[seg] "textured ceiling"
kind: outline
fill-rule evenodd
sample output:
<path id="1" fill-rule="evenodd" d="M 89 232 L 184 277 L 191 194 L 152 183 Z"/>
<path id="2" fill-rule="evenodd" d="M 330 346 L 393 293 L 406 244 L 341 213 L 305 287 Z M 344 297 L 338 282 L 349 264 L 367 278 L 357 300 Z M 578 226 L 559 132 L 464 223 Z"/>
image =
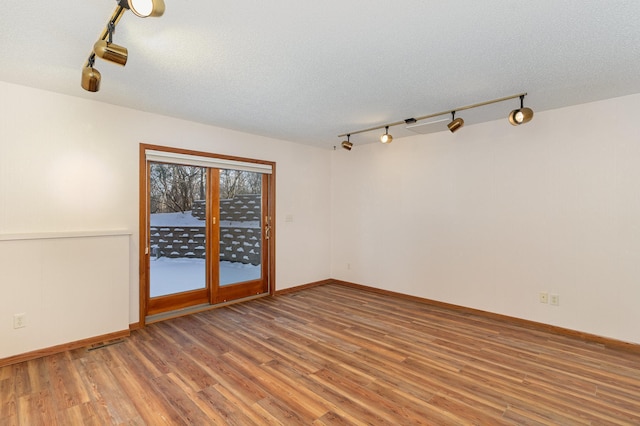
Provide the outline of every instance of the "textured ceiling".
<path id="1" fill-rule="evenodd" d="M 3 4 L 0 20 L 0 80 L 237 130 L 327 148 L 340 143 L 339 134 L 528 91 L 525 103 L 536 112 L 640 92 L 640 2 L 636 0 L 542 0 L 527 2 L 500 1 L 360 0 L 280 0 L 264 1 L 166 0 L 166 13 L 160 18 L 138 18 L 128 11 L 116 28 L 114 42 L 129 48 L 129 60 L 125 68 L 97 59 L 95 67 L 102 73 L 101 90 L 96 93 L 85 92 L 79 85 L 82 66 L 115 8 L 116 0 L 14 1 Z M 468 124 L 504 117 L 519 103 L 515 100 L 497 106 L 471 110 L 462 115 Z M 380 132 L 351 137 L 356 144 L 374 141 Z"/>

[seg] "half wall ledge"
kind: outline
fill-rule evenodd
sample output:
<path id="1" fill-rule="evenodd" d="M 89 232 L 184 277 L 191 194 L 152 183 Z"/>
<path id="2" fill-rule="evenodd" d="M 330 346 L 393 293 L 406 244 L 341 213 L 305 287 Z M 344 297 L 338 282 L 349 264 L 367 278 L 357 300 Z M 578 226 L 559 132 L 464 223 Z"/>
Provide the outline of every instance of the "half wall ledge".
<path id="1" fill-rule="evenodd" d="M 131 236 L 133 233 L 127 230 L 101 230 L 99 231 L 82 231 L 60 232 L 25 233 L 15 234 L 0 234 L 0 241 L 36 240 L 49 239 L 76 238 L 98 237 L 121 236 Z"/>

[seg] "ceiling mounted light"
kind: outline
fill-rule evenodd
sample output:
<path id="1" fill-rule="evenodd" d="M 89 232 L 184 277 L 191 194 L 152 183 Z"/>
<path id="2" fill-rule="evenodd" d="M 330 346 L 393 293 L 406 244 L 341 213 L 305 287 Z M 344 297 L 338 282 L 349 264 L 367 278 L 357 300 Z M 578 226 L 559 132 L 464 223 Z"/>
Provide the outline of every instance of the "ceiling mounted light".
<path id="1" fill-rule="evenodd" d="M 99 90 L 101 79 L 101 75 L 99 71 L 93 67 L 93 58 L 90 58 L 88 65 L 83 69 L 82 73 L 81 84 L 82 88 L 90 92 L 96 92 Z"/>
<path id="2" fill-rule="evenodd" d="M 393 138 L 393 136 L 392 135 L 388 133 L 388 130 L 389 126 L 386 126 L 385 129 L 385 134 L 381 135 L 380 140 L 383 144 L 387 144 L 392 142 Z"/>
<path id="3" fill-rule="evenodd" d="M 464 120 L 461 118 L 455 118 L 455 112 L 460 111 L 467 110 L 519 98 L 521 99 L 521 105 L 520 109 L 512 111 L 508 118 L 512 125 L 517 125 L 526 123 L 532 119 L 533 115 L 533 111 L 529 108 L 524 108 L 523 103 L 523 99 L 528 94 L 525 92 L 509 96 L 459 107 L 418 117 L 413 117 L 400 121 L 378 125 L 360 130 L 354 131 L 337 135 L 341 138 L 347 136 L 385 129 L 385 133 L 380 136 L 380 141 L 386 144 L 391 142 L 393 138 L 388 132 L 389 127 L 401 125 L 405 124 L 407 129 L 414 130 L 409 128 L 440 122 L 447 122 L 447 117 L 428 123 L 414 124 L 423 120 L 452 114 L 452 121 L 447 124 L 448 128 L 452 133 L 464 126 Z M 428 133 L 424 132 L 417 131 L 419 133 Z"/>
<path id="4" fill-rule="evenodd" d="M 136 16 L 141 17 L 157 17 L 162 16 L 165 10 L 165 5 L 163 0 L 118 0 L 118 4 L 123 7 L 131 10 Z"/>
<path id="5" fill-rule="evenodd" d="M 452 133 L 456 132 L 458 130 L 462 127 L 464 126 L 464 120 L 461 118 L 455 118 L 455 111 L 452 111 L 452 120 L 451 122 L 447 124 L 447 126 Z"/>
<path id="6" fill-rule="evenodd" d="M 104 40 L 98 40 L 94 45 L 94 51 L 97 56 L 103 59 L 114 63 L 122 66 L 126 65 L 128 57 L 128 52 L 127 48 L 108 42 Z"/>
<path id="7" fill-rule="evenodd" d="M 351 134 L 347 135 L 347 139 L 346 141 L 342 141 L 341 145 L 344 149 L 349 151 L 352 149 L 353 145 L 354 144 L 350 142 L 350 135 Z"/>
<path id="8" fill-rule="evenodd" d="M 107 26 L 108 38 L 105 40 L 98 40 L 94 45 L 94 53 L 99 57 L 103 59 L 117 64 L 122 66 L 126 65 L 128 54 L 127 48 L 112 43 L 115 26 L 111 21 Z"/>
<path id="9" fill-rule="evenodd" d="M 103 31 L 97 42 L 95 43 L 83 70 L 81 84 L 82 88 L 91 92 L 96 92 L 99 90 L 101 75 L 93 66 L 96 56 L 122 66 L 126 65 L 128 57 L 128 51 L 125 47 L 113 44 L 113 34 L 118 23 L 127 9 L 132 11 L 136 15 L 140 17 L 156 16 L 162 16 L 165 10 L 164 0 L 116 0 L 118 5 L 114 11 L 106 27 Z"/>
<path id="10" fill-rule="evenodd" d="M 512 110 L 508 117 L 510 124 L 516 126 L 530 122 L 534 114 L 532 109 L 523 107 L 523 103 L 524 97 L 526 95 L 520 95 L 520 109 Z"/>

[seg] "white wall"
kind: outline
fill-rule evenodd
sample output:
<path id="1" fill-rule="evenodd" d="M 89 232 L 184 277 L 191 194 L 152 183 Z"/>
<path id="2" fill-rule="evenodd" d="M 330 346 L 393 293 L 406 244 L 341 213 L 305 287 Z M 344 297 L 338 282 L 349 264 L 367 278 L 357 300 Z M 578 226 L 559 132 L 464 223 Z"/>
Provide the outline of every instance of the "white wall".
<path id="1" fill-rule="evenodd" d="M 332 277 L 347 281 L 553 325 L 640 344 L 640 150 L 640 94 L 536 114 L 533 121 L 517 128 L 508 124 L 507 119 L 466 127 L 455 134 L 444 132 L 395 140 L 391 145 L 371 144 L 332 153 Z M 560 306 L 538 303 L 540 290 L 560 294 Z"/>
<path id="2" fill-rule="evenodd" d="M 0 236 L 0 282 L 2 286 L 0 301 L 0 312 L 3 318 L 0 324 L 0 359 L 41 349 L 129 329 L 129 257 L 130 235 L 67 233 L 54 233 L 45 235 Z M 25 314 L 26 328 L 13 329 L 12 314 Z"/>
<path id="3" fill-rule="evenodd" d="M 330 188 L 327 178 L 330 171 L 330 152 L 294 143 L 257 136 L 142 112 L 97 102 L 0 82 L 0 231 L 0 235 L 59 232 L 125 230 L 132 231 L 129 264 L 129 299 L 122 302 L 128 305 L 129 322 L 138 322 L 138 179 L 139 143 L 157 144 L 272 161 L 276 162 L 277 259 L 276 268 L 277 290 L 328 278 L 330 274 L 329 249 L 330 207 Z M 13 311 L 3 308 L 0 312 L 0 328 L 12 327 Z M 2 281 L 0 285 L 0 298 L 11 293 L 18 283 Z M 25 291 L 20 297 L 31 300 L 39 296 Z M 28 312 L 37 309 L 36 302 L 23 308 Z M 293 215 L 294 222 L 284 222 L 285 215 Z M 7 260 L 0 258 L 0 268 L 7 266 Z M 60 286 L 60 282 L 52 282 L 51 286 Z M 76 294 L 67 294 L 72 300 Z"/>

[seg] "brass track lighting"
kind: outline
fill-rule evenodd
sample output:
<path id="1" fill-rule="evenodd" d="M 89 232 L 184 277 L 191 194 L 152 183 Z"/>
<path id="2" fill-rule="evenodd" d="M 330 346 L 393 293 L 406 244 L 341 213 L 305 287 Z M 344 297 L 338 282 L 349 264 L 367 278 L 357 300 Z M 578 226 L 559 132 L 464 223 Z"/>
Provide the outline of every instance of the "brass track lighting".
<path id="1" fill-rule="evenodd" d="M 93 67 L 93 61 L 91 61 L 89 65 L 84 68 L 83 67 L 81 83 L 82 88 L 90 92 L 96 92 L 99 90 L 101 79 L 101 75 L 99 71 Z"/>
<path id="2" fill-rule="evenodd" d="M 128 52 L 127 48 L 108 42 L 104 40 L 98 40 L 94 45 L 94 51 L 97 56 L 103 59 L 114 63 L 122 66 L 126 65 L 128 57 Z"/>
<path id="3" fill-rule="evenodd" d="M 455 111 L 452 111 L 452 120 L 451 122 L 447 124 L 448 129 L 453 133 L 460 129 L 460 128 L 464 126 L 464 120 L 461 118 L 455 118 Z"/>
<path id="4" fill-rule="evenodd" d="M 165 8 L 164 0 L 118 0 L 118 4 L 127 9 L 130 9 L 136 16 L 141 17 L 158 17 L 163 15 Z"/>
<path id="5" fill-rule="evenodd" d="M 407 118 L 407 119 L 364 129 L 338 135 L 338 137 L 341 137 L 363 133 L 385 128 L 385 132 L 380 138 L 381 143 L 389 143 L 394 139 L 388 132 L 389 127 L 394 126 L 412 124 L 413 126 L 416 122 L 432 118 L 452 114 L 452 120 L 447 126 L 452 133 L 456 131 L 464 125 L 464 120 L 461 118 L 455 118 L 455 113 L 460 111 L 467 110 L 514 99 L 519 97 L 521 101 L 521 108 L 510 112 L 509 119 L 510 123 L 514 125 L 518 125 L 529 122 L 533 116 L 533 111 L 529 108 L 523 108 L 523 100 L 527 92 L 517 94 L 487 101 L 459 107 L 418 117 Z M 446 118 L 441 120 L 446 121 Z"/>
<path id="6" fill-rule="evenodd" d="M 534 114 L 532 109 L 523 107 L 523 103 L 525 95 L 520 95 L 520 109 L 512 110 L 508 117 L 510 124 L 516 126 L 527 123 L 532 119 Z"/>
<path id="7" fill-rule="evenodd" d="M 385 134 L 381 135 L 380 140 L 383 144 L 387 144 L 392 142 L 393 138 L 393 136 L 392 135 L 388 133 L 389 126 L 385 126 Z"/>
<path id="8" fill-rule="evenodd" d="M 94 45 L 92 50 L 83 69 L 81 83 L 82 88 L 91 92 L 96 92 L 99 90 L 101 75 L 93 66 L 96 56 L 122 66 L 126 65 L 128 57 L 128 51 L 125 47 L 113 44 L 113 34 L 116 26 L 127 9 L 132 11 L 136 15 L 140 17 L 157 16 L 162 16 L 165 10 L 164 0 L 116 0 L 118 5 L 112 15 L 106 27 L 101 34 L 98 40 Z"/>
<path id="9" fill-rule="evenodd" d="M 116 25 L 109 21 L 107 28 L 108 36 L 107 40 L 98 40 L 94 45 L 94 50 L 95 55 L 103 59 L 117 64 L 122 66 L 126 65 L 128 54 L 127 48 L 112 43 L 114 30 Z"/>
<path id="10" fill-rule="evenodd" d="M 350 135 L 351 134 L 347 135 L 347 139 L 346 141 L 342 141 L 341 145 L 342 147 L 343 148 L 349 151 L 352 149 L 353 145 L 354 144 L 350 142 Z"/>

